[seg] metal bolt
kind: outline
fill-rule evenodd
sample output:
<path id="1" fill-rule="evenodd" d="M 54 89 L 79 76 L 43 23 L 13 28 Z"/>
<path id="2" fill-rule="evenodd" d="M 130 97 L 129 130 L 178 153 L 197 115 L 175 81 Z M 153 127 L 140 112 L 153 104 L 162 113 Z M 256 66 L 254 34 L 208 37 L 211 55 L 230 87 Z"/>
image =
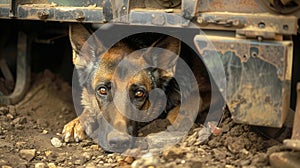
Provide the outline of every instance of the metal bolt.
<path id="1" fill-rule="evenodd" d="M 77 21 L 83 21 L 85 18 L 83 11 L 79 10 L 77 12 L 76 10 L 74 16 Z"/>
<path id="2" fill-rule="evenodd" d="M 37 14 L 40 19 L 47 19 L 48 18 L 50 13 L 49 10 L 45 9 L 44 9 L 40 11 L 39 10 Z"/>
<path id="3" fill-rule="evenodd" d="M 257 39 L 258 41 L 262 41 L 263 39 L 263 37 L 262 36 L 258 36 Z"/>
<path id="4" fill-rule="evenodd" d="M 165 23 L 165 18 L 163 14 L 152 14 L 152 24 L 157 25 L 164 25 Z"/>
<path id="5" fill-rule="evenodd" d="M 261 22 L 258 24 L 258 27 L 262 29 L 265 28 L 265 23 Z"/>

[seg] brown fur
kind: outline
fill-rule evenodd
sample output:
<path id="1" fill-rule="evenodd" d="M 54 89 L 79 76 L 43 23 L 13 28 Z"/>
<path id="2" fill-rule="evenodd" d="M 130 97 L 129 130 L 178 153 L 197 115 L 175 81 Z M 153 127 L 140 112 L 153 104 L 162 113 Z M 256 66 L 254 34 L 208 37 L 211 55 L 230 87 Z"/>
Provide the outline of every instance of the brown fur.
<path id="1" fill-rule="evenodd" d="M 150 51 L 136 52 L 125 43 L 121 41 L 115 45 L 102 55 L 101 60 L 101 65 L 97 64 L 101 55 L 97 55 L 102 49 L 102 45 L 96 37 L 92 36 L 90 32 L 80 25 L 75 25 L 70 27 L 70 38 L 74 53 L 73 57 L 73 61 L 79 74 L 79 79 L 82 86 L 81 103 L 83 107 L 83 111 L 80 116 L 67 124 L 63 130 L 63 138 L 67 143 L 74 140 L 79 141 L 86 138 L 86 134 L 90 135 L 97 130 L 103 131 L 108 129 L 96 124 L 99 128 L 93 128 L 91 123 L 95 122 L 96 118 L 105 118 L 119 133 L 112 130 L 107 131 L 103 135 L 106 142 L 122 134 L 120 139 L 124 138 L 124 134 L 134 134 L 134 130 L 130 133 L 129 128 L 130 126 L 134 127 L 130 120 L 123 115 L 118 108 L 125 109 L 127 115 L 133 109 L 126 107 L 118 107 L 122 105 L 116 104 L 116 105 L 111 102 L 115 90 L 130 90 L 132 86 L 141 85 L 148 94 L 153 89 L 151 76 L 149 78 L 149 71 L 153 71 L 157 83 L 161 88 L 173 89 L 163 85 L 169 85 L 175 72 L 177 58 L 171 59 L 167 59 L 166 55 L 154 58 L 150 55 L 146 54 Z M 164 67 L 165 71 L 149 69 L 143 70 L 136 74 L 128 80 L 126 77 L 126 67 L 120 71 L 120 74 L 116 73 L 116 68 L 121 61 L 130 54 L 132 54 L 133 62 L 129 59 L 128 66 L 142 66 L 150 62 L 158 67 Z M 180 115 L 179 110 L 180 104 L 178 103 L 180 99 L 174 89 L 168 99 L 175 99 L 170 101 L 168 109 L 168 114 L 167 118 L 172 125 L 176 121 L 185 118 L 194 118 L 188 114 Z M 195 87 L 199 87 L 201 91 L 206 91 L 206 95 L 204 104 L 200 98 L 199 108 L 201 112 L 209 106 L 210 98 L 210 83 L 202 74 L 196 75 L 198 83 Z M 180 41 L 172 37 L 168 37 L 155 41 L 151 46 L 167 49 L 179 55 L 180 51 Z M 97 97 L 95 91 L 99 84 L 109 82 L 114 84 L 109 94 L 105 99 Z M 146 100 L 141 103 L 137 100 L 136 107 L 140 110 L 146 110 L 151 106 L 150 102 Z M 130 100 L 126 100 L 121 96 L 115 96 L 116 102 L 125 102 Z M 89 36 L 92 43 L 91 47 L 84 43 Z M 190 95 L 186 100 L 192 102 L 195 100 L 194 95 Z M 198 66 L 194 66 L 193 68 L 197 73 L 202 71 Z M 161 55 L 165 55 L 169 53 L 162 52 Z M 89 84 L 83 85 L 84 81 Z"/>

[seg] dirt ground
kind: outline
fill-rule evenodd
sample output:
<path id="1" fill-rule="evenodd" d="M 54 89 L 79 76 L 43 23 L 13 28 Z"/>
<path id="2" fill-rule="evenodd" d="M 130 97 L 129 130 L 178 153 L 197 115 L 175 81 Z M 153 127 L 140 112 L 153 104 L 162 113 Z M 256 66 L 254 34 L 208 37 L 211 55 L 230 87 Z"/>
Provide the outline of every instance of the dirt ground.
<path id="1" fill-rule="evenodd" d="M 33 77 L 31 89 L 23 100 L 15 106 L 0 106 L 0 164 L 3 168 L 16 167 L 36 167 L 40 168 L 47 167 L 51 168 L 58 167 L 167 167 L 191 167 L 195 168 L 204 167 L 269 167 L 269 162 L 268 157 L 271 153 L 282 149 L 281 144 L 275 140 L 266 138 L 254 131 L 250 126 L 237 124 L 233 123 L 227 112 L 218 128 L 210 129 L 199 125 L 195 125 L 194 129 L 178 144 L 158 154 L 148 153 L 139 158 L 124 157 L 119 154 L 105 152 L 96 144 L 90 139 L 77 143 L 64 143 L 61 139 L 61 132 L 64 125 L 65 124 L 76 117 L 72 102 L 71 86 L 56 75 L 47 70 Z M 212 131 L 213 133 L 208 140 L 203 139 L 203 130 L 208 132 Z"/>

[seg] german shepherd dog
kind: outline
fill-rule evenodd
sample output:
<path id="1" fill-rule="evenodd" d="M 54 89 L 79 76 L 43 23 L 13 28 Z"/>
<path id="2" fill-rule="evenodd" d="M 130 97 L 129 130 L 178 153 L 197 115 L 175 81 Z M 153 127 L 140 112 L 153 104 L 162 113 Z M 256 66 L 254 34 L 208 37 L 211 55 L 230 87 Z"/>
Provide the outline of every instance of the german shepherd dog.
<path id="1" fill-rule="evenodd" d="M 204 65 L 194 64 L 200 61 L 185 53 L 180 55 L 182 46 L 181 41 L 171 36 L 162 36 L 153 42 L 149 48 L 159 48 L 164 49 L 157 54 L 151 54 L 150 49 L 136 51 L 137 47 L 132 47 L 127 40 L 121 40 L 104 53 L 99 55 L 102 45 L 92 33 L 81 24 L 70 26 L 70 39 L 73 51 L 73 62 L 78 73 L 79 82 L 82 88 L 81 97 L 81 104 L 83 108 L 83 112 L 75 119 L 64 126 L 62 134 L 65 142 L 78 141 L 82 140 L 89 136 L 96 138 L 102 148 L 112 151 L 122 152 L 131 147 L 134 140 L 131 135 L 136 135 L 137 124 L 132 113 L 138 111 L 144 113 L 136 117 L 143 122 L 149 122 L 148 118 L 155 119 L 163 116 L 169 120 L 170 124 L 173 124 L 177 118 L 189 118 L 189 115 L 180 112 L 181 98 L 180 90 L 174 76 L 176 72 L 176 66 L 179 55 L 190 66 L 196 77 L 197 83 L 192 86 L 190 93 L 193 93 L 193 89 L 197 87 L 196 91 L 201 94 L 201 98 L 197 99 L 193 94 L 186 95 L 187 103 L 191 105 L 193 101 L 199 101 L 195 103 L 200 107 L 191 107 L 199 109 L 200 112 L 208 108 L 210 103 L 210 91 L 211 87 L 207 72 L 203 70 Z M 153 99 L 152 101 L 150 92 L 158 88 L 163 91 L 166 99 L 165 105 L 160 102 L 164 99 Z M 155 67 L 147 67 L 140 70 L 132 75 L 129 69 L 138 69 L 146 64 L 152 65 Z M 88 38 L 92 39 L 90 45 L 86 46 L 84 45 Z M 163 97 L 159 91 L 155 97 Z M 158 110 L 163 111 L 163 114 L 157 115 Z M 135 61 L 132 61 L 126 57 L 134 58 Z M 168 53 L 172 59 L 167 59 Z M 94 132 L 100 132 L 94 136 Z"/>

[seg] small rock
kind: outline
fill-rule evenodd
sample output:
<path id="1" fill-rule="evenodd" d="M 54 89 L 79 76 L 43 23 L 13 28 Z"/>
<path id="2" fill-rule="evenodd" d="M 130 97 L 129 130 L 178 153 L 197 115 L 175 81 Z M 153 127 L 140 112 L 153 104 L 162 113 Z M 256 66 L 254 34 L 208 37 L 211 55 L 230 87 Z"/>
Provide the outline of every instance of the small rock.
<path id="1" fill-rule="evenodd" d="M 16 142 L 16 147 L 20 148 L 21 147 L 25 145 L 26 143 L 27 142 L 23 142 L 19 141 L 20 142 Z"/>
<path id="2" fill-rule="evenodd" d="M 3 165 L 2 168 L 13 168 L 11 166 Z"/>
<path id="3" fill-rule="evenodd" d="M 183 148 L 179 148 L 174 146 L 172 147 L 171 147 L 167 149 L 164 151 L 163 152 L 163 157 L 167 159 L 178 158 L 182 157 L 186 152 Z"/>
<path id="4" fill-rule="evenodd" d="M 43 134 L 48 134 L 48 131 L 47 130 L 43 130 L 42 133 Z"/>
<path id="5" fill-rule="evenodd" d="M 35 168 L 45 168 L 45 164 L 43 163 L 36 163 L 35 166 Z"/>
<path id="6" fill-rule="evenodd" d="M 97 168 L 94 163 L 88 163 L 85 168 Z"/>
<path id="7" fill-rule="evenodd" d="M 56 167 L 55 163 L 49 163 L 47 164 L 48 168 L 56 168 Z"/>
<path id="8" fill-rule="evenodd" d="M 131 164 L 134 160 L 134 158 L 129 156 L 127 156 L 124 160 L 126 163 Z"/>
<path id="9" fill-rule="evenodd" d="M 24 124 L 27 122 L 27 121 L 26 117 L 18 117 L 16 118 L 12 121 L 13 126 L 14 125 L 16 125 L 21 124 L 19 125 Z"/>
<path id="10" fill-rule="evenodd" d="M 82 164 L 81 160 L 75 160 L 74 164 L 77 165 L 81 165 Z"/>
<path id="11" fill-rule="evenodd" d="M 227 150 L 220 150 L 216 148 L 212 149 L 213 152 L 216 159 L 217 158 L 219 160 L 224 160 L 226 158 L 226 154 L 225 151 Z"/>
<path id="12" fill-rule="evenodd" d="M 22 158 L 28 161 L 30 161 L 35 157 L 36 153 L 36 149 L 21 149 L 19 153 Z"/>
<path id="13" fill-rule="evenodd" d="M 51 140 L 51 144 L 55 147 L 58 148 L 62 146 L 62 144 L 61 140 L 55 137 L 54 136 Z"/>
<path id="14" fill-rule="evenodd" d="M 244 160 L 240 161 L 239 165 L 240 163 L 240 166 L 246 166 L 250 164 L 252 162 L 249 160 Z"/>
<path id="15" fill-rule="evenodd" d="M 51 151 L 45 151 L 45 156 L 48 157 L 54 152 Z"/>
<path id="16" fill-rule="evenodd" d="M 10 119 L 14 119 L 14 116 L 11 114 L 7 114 L 6 117 Z"/>
<path id="17" fill-rule="evenodd" d="M 200 144 L 201 144 L 208 140 L 211 134 L 210 129 L 209 127 L 203 127 L 200 131 L 199 129 L 197 142 Z"/>
<path id="18" fill-rule="evenodd" d="M 7 164 L 7 161 L 6 161 L 2 159 L 0 159 L 0 165 L 4 165 Z"/>
<path id="19" fill-rule="evenodd" d="M 91 160 L 92 157 L 90 153 L 86 152 L 85 152 L 81 155 L 87 160 Z"/>
<path id="20" fill-rule="evenodd" d="M 93 150 L 99 150 L 99 145 L 92 145 L 89 147 Z"/>
<path id="21" fill-rule="evenodd" d="M 8 107 L 8 110 L 10 114 L 14 117 L 18 116 L 17 115 L 17 114 L 15 106 L 10 105 L 6 106 Z"/>
<path id="22" fill-rule="evenodd" d="M 147 143 L 148 141 L 149 149 L 151 149 L 155 148 L 160 149 L 166 147 L 168 145 L 174 145 L 180 141 L 184 135 L 184 133 L 182 132 L 169 132 L 163 131 L 158 133 L 150 134 L 146 137 Z"/>
<path id="23" fill-rule="evenodd" d="M 76 165 L 82 165 L 87 161 L 85 157 L 80 157 L 78 158 L 74 161 L 75 166 Z"/>
<path id="24" fill-rule="evenodd" d="M 0 109 L 0 115 L 7 115 L 9 111 L 7 106 L 1 106 Z"/>
<path id="25" fill-rule="evenodd" d="M 147 167 L 157 167 L 159 163 L 159 159 L 158 158 L 153 156 L 151 153 L 148 153 L 144 155 L 139 159 L 134 161 L 131 165 L 132 168 Z"/>

